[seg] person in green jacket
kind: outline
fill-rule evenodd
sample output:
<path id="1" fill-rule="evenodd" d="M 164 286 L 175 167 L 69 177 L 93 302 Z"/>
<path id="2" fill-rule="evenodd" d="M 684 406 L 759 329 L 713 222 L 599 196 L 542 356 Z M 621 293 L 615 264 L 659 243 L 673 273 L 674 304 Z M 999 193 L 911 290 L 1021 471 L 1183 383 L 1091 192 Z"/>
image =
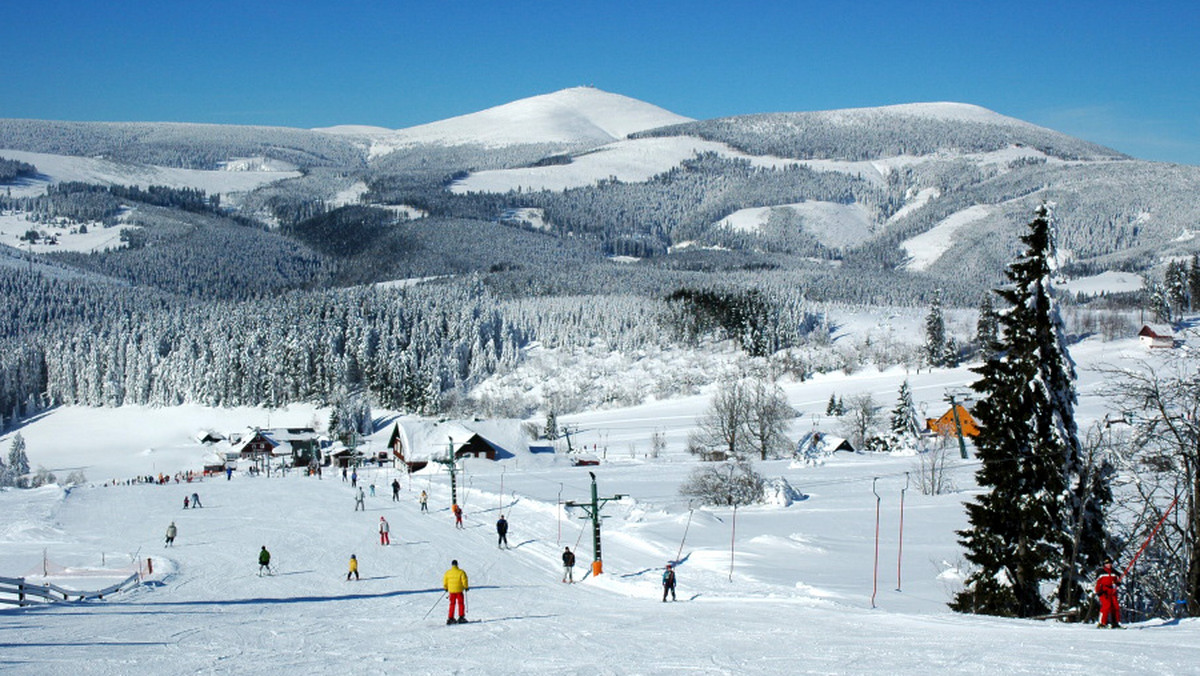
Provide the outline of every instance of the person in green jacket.
<path id="1" fill-rule="evenodd" d="M 443 577 L 443 588 L 449 593 L 449 610 L 447 624 L 466 623 L 464 594 L 469 588 L 467 573 L 459 568 L 457 560 L 452 560 L 451 568 L 446 571 Z M 455 610 L 456 604 L 458 609 L 457 621 L 455 617 Z"/>
<path id="2" fill-rule="evenodd" d="M 260 567 L 259 572 L 260 576 L 264 574 L 264 570 L 267 574 L 271 574 L 270 563 L 271 556 L 264 544 L 261 549 L 258 559 Z"/>

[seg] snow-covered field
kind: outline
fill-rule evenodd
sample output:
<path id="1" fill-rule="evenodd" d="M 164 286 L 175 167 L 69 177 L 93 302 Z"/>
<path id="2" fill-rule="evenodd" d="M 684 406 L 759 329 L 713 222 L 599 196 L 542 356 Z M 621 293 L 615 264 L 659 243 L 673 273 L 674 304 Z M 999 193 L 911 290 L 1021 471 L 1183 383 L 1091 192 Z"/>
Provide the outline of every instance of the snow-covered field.
<path id="1" fill-rule="evenodd" d="M 563 456 L 520 452 L 506 461 L 467 460 L 457 478 L 466 529 L 453 528 L 448 474 L 430 469 L 410 476 L 388 468 L 362 470 L 359 482 L 377 490 L 356 513 L 351 486 L 329 470 L 321 477 L 236 475 L 189 484 L 111 485 L 110 479 L 195 468 L 204 451 L 193 438 L 199 429 L 310 425 L 325 413 L 304 405 L 273 411 L 258 409 L 59 409 L 24 425 L 30 459 L 62 476 L 80 468 L 91 481 L 82 487 L 0 491 L 0 576 L 36 575 L 68 568 L 102 579 L 104 570 L 116 578 L 150 557 L 155 571 L 150 583 L 127 594 L 82 604 L 0 610 L 0 670 L 12 674 L 239 673 L 529 673 L 658 674 L 662 673 L 977 674 L 1195 673 L 1200 660 L 1200 623 L 1139 622 L 1123 633 L 1088 626 L 955 615 L 945 605 L 961 580 L 961 554 L 953 531 L 966 525 L 961 503 L 972 495 L 974 461 L 956 461 L 951 473 L 959 492 L 929 497 L 917 489 L 913 456 L 838 454 L 815 466 L 782 460 L 758 463 L 768 478 L 783 477 L 806 497 L 793 503 L 729 509 L 691 508 L 677 488 L 696 463 L 682 447 L 708 401 L 702 394 L 560 418 L 579 429 L 575 444 L 591 447 L 604 461 L 597 467 L 572 467 Z M 867 370 L 786 384 L 787 397 L 801 413 L 793 432 L 830 424 L 822 415 L 828 396 L 869 392 L 889 408 L 905 372 Z M 1083 423 L 1103 417 L 1104 402 L 1094 394 L 1100 378 L 1090 365 L 1145 355 L 1132 340 L 1115 343 L 1088 340 L 1071 351 L 1080 366 Z M 603 575 L 586 575 L 592 552 L 590 528 L 559 501 L 588 501 L 592 470 L 601 496 L 625 495 L 603 507 Z M 466 626 L 445 626 L 440 578 L 453 558 L 470 574 Z M 944 392 L 974 379 L 966 368 L 908 375 L 919 404 L 931 411 L 943 405 Z M 671 560 L 679 563 L 679 602 L 662 604 L 658 577 Z M 579 552 L 575 585 L 562 585 L 559 555 L 565 546 Z M 494 523 L 502 512 L 511 523 L 508 551 L 496 548 Z M 259 578 L 255 557 L 264 544 L 273 554 L 275 575 Z M 392 546 L 378 545 L 379 517 L 391 522 Z M 666 451 L 650 458 L 650 436 L 659 431 L 667 440 Z M 351 553 L 360 560 L 361 581 L 344 579 Z M 163 532 L 172 520 L 180 531 L 174 547 L 163 547 Z M 204 508 L 182 510 L 183 496 L 198 492 Z M 430 514 L 420 514 L 415 497 L 423 489 L 430 494 Z M 394 477 L 403 485 L 397 502 L 387 487 Z M 377 449 L 387 437 L 384 428 L 370 441 Z"/>
<path id="2" fill-rule="evenodd" d="M 199 189 L 211 194 L 243 193 L 266 184 L 299 176 L 299 172 L 287 166 L 263 161 L 256 164 L 231 163 L 226 170 L 197 170 L 128 163 L 98 158 L 79 157 L 4 149 L 0 149 L 0 157 L 25 162 L 36 166 L 40 174 L 49 178 L 50 183 L 77 181 L 90 183 L 147 187 L 151 185 Z M 44 193 L 48 183 L 44 180 L 23 180 L 11 189 L 12 197 L 32 196 Z"/>

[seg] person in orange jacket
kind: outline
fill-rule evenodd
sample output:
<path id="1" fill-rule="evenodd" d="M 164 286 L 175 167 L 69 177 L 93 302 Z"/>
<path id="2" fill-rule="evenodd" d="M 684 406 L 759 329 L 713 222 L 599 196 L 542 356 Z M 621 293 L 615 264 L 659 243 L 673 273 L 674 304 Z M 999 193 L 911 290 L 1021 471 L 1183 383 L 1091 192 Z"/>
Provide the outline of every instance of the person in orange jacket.
<path id="1" fill-rule="evenodd" d="M 1102 570 L 1095 583 L 1095 591 L 1100 603 L 1099 627 L 1120 628 L 1120 610 L 1117 592 L 1117 586 L 1120 582 L 1120 576 L 1114 571 L 1112 559 L 1106 559 Z"/>
<path id="2" fill-rule="evenodd" d="M 449 608 L 447 624 L 466 623 L 464 594 L 469 588 L 467 573 L 459 568 L 457 560 L 453 560 L 450 567 L 443 576 L 443 587 L 449 595 Z M 457 619 L 455 619 L 455 612 L 456 604 L 458 609 Z"/>
<path id="3" fill-rule="evenodd" d="M 455 526 L 460 529 L 464 528 L 462 518 L 463 520 L 463 511 L 461 507 L 455 502 L 452 506 L 452 511 L 455 517 Z"/>

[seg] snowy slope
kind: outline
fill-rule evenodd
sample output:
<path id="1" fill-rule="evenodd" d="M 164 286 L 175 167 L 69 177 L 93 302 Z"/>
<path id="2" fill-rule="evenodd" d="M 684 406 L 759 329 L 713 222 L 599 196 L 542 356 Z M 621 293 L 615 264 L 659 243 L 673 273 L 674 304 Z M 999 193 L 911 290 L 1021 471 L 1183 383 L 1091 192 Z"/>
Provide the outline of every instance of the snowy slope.
<path id="1" fill-rule="evenodd" d="M 1192 673 L 1200 657 L 1200 621 L 1136 623 L 1128 632 L 1100 632 L 1088 626 L 954 615 L 944 605 L 962 577 L 955 531 L 965 523 L 961 502 L 971 496 L 973 462 L 954 461 L 953 477 L 962 492 L 927 497 L 911 486 L 904 493 L 904 531 L 900 530 L 900 502 L 913 457 L 839 454 L 814 467 L 775 461 L 758 464 L 767 477 L 783 477 L 807 497 L 788 506 L 764 505 L 737 510 L 723 509 L 690 509 L 677 486 L 697 463 L 682 447 L 708 397 L 696 396 L 564 418 L 581 429 L 576 444 L 594 445 L 606 462 L 595 468 L 573 468 L 561 458 L 518 455 L 503 463 L 468 459 L 456 480 L 467 528 L 457 531 L 448 512 L 450 479 L 442 470 L 399 475 L 389 468 L 362 470 L 360 482 L 377 487 L 364 512 L 354 512 L 351 486 L 336 475 L 247 476 L 165 485 L 108 485 L 96 457 L 113 456 L 107 468 L 124 476 L 185 466 L 199 428 L 307 424 L 320 413 L 305 406 L 275 412 L 258 409 L 59 409 L 25 426 L 31 457 L 60 471 L 89 464 L 92 484 L 70 490 L 0 491 L 0 575 L 40 577 L 44 561 L 52 582 L 65 579 L 64 567 L 116 576 L 153 558 L 153 584 L 105 601 L 62 607 L 0 610 L 1 663 L 6 674 L 101 674 L 150 673 L 550 673 L 965 674 Z M 871 392 L 889 402 L 905 373 L 897 371 L 825 375 L 785 387 L 791 403 L 806 414 L 837 393 Z M 1102 414 L 1092 364 L 1146 354 L 1131 340 L 1114 344 L 1090 340 L 1072 350 L 1080 365 L 1083 423 Z M 559 509 L 559 502 L 588 499 L 588 469 L 596 474 L 600 496 L 627 495 L 604 506 L 604 574 L 587 576 L 592 537 L 576 510 Z M 455 558 L 471 577 L 465 626 L 445 627 L 439 576 Z M 946 389 L 974 378 L 963 368 L 908 375 L 921 405 L 938 406 Z M 680 602 L 661 604 L 658 577 L 666 561 L 678 561 Z M 560 583 L 559 555 L 565 545 L 578 552 L 575 586 Z M 493 525 L 500 513 L 510 521 L 509 550 L 497 549 Z M 273 554 L 274 576 L 257 577 L 256 554 L 264 544 Z M 664 431 L 668 450 L 656 458 L 646 456 L 652 432 Z M 381 547 L 376 536 L 380 516 L 390 521 L 393 545 Z M 163 547 L 163 531 L 172 520 L 180 531 L 174 548 Z M 360 560 L 361 581 L 344 580 L 350 554 Z M 413 496 L 423 489 L 430 494 L 430 514 L 421 514 Z M 198 492 L 205 507 L 181 510 L 182 497 Z M 403 487 L 397 502 L 386 487 L 395 477 Z M 877 551 L 875 488 L 880 496 Z"/>
<path id="2" fill-rule="evenodd" d="M 204 190 L 208 194 L 224 194 L 245 192 L 269 183 L 299 176 L 299 172 L 292 170 L 260 170 L 264 166 L 277 166 L 264 161 L 245 166 L 260 167 L 255 170 L 196 170 L 127 163 L 101 159 L 0 149 L 0 157 L 33 164 L 41 174 L 48 177 L 50 183 L 74 181 L 103 184 L 147 187 L 153 185 Z M 45 191 L 46 181 L 24 181 L 12 189 L 13 196 L 37 195 Z"/>
<path id="3" fill-rule="evenodd" d="M 357 126 L 327 128 L 322 131 L 365 140 L 370 143 L 370 157 L 378 157 L 398 148 L 424 144 L 445 145 L 480 145 L 494 147 L 522 144 L 602 145 L 636 132 L 691 120 L 648 103 L 589 87 L 577 87 L 519 100 L 477 112 L 395 131 Z"/>
<path id="4" fill-rule="evenodd" d="M 835 247 L 849 246 L 867 240 L 873 232 L 873 221 L 866 208 L 859 204 L 843 204 L 813 200 L 808 202 L 742 209 L 721 220 L 719 224 L 737 231 L 754 233 L 761 232 L 768 223 L 773 212 L 783 211 L 789 212 L 799 219 L 804 229 L 826 246 Z"/>

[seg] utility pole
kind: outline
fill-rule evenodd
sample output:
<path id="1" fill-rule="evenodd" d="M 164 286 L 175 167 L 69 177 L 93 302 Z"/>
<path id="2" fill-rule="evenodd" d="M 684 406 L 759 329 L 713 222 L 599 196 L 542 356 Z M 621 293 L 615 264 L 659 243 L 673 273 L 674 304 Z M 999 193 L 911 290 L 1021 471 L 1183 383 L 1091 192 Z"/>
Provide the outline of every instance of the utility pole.
<path id="1" fill-rule="evenodd" d="M 606 498 L 599 498 L 595 476 L 593 472 L 589 472 L 591 479 L 591 503 L 578 503 L 571 500 L 563 504 L 568 507 L 579 507 L 585 510 L 593 525 L 593 538 L 594 560 L 592 566 L 592 575 L 596 576 L 602 573 L 601 534 L 601 521 L 600 510 L 605 502 L 622 499 L 625 495 L 619 494 Z"/>
<path id="2" fill-rule="evenodd" d="M 456 475 L 457 470 L 456 465 L 456 460 L 454 457 L 454 447 L 452 437 L 449 437 L 448 455 L 446 459 L 435 460 L 446 467 L 450 475 L 451 493 L 451 499 L 452 505 L 457 504 Z"/>

